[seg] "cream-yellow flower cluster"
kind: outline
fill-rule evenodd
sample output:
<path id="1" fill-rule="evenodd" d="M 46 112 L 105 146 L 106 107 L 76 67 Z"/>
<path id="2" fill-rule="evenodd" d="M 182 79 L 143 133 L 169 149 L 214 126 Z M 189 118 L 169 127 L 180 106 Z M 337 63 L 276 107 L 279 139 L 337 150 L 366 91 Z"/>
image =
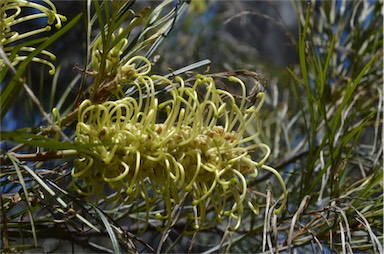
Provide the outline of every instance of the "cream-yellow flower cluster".
<path id="1" fill-rule="evenodd" d="M 243 212 L 243 206 L 246 202 L 256 214 L 257 210 L 248 198 L 246 175 L 257 176 L 257 168 L 262 166 L 271 152 L 267 145 L 254 142 L 260 131 L 246 136 L 247 125 L 253 124 L 259 129 L 258 113 L 264 99 L 264 93 L 258 93 L 259 105 L 246 107 L 246 88 L 243 82 L 234 76 L 228 80 L 241 89 L 240 99 L 236 99 L 230 92 L 217 88 L 213 79 L 209 77 L 198 75 L 193 85 L 187 85 L 179 76 L 172 80 L 159 76 L 142 75 L 137 78 L 134 84 L 137 88 L 137 97 L 127 97 L 114 101 L 107 101 L 101 104 L 93 104 L 87 99 L 80 105 L 76 130 L 76 142 L 83 144 L 96 144 L 91 150 L 96 156 L 85 155 L 76 161 L 72 173 L 74 183 L 79 193 L 99 199 L 108 199 L 105 190 L 114 191 L 115 195 L 108 196 L 110 200 L 120 199 L 129 204 L 140 198 L 145 200 L 148 221 L 150 211 L 163 199 L 164 205 L 164 213 L 156 213 L 155 218 L 171 221 L 171 213 L 174 206 L 184 201 L 185 207 L 191 207 L 190 217 L 194 222 L 194 228 L 200 230 L 222 222 L 223 217 L 232 217 L 236 221 L 230 228 L 234 230 L 239 227 Z M 259 163 L 252 160 L 251 153 L 256 150 L 265 155 Z M 156 95 L 159 91 L 164 90 L 164 86 L 171 87 L 170 93 L 165 95 L 162 101 Z M 212 209 L 215 218 L 207 219 L 207 209 Z M 278 175 L 276 171 L 268 167 L 267 169 Z"/>
<path id="2" fill-rule="evenodd" d="M 32 37 L 38 34 L 46 32 L 51 30 L 51 25 L 55 23 L 55 27 L 58 29 L 62 27 L 62 22 L 67 21 L 66 17 L 57 13 L 55 5 L 49 0 L 45 0 L 40 3 L 23 0 L 1 0 L 0 5 L 0 46 L 8 57 L 10 57 L 11 64 L 14 66 L 28 57 L 26 56 L 35 50 L 35 48 L 29 45 L 20 47 L 16 46 L 21 40 Z M 39 28 L 26 32 L 20 33 L 14 29 L 15 26 L 36 19 L 40 19 L 43 18 L 47 18 L 47 26 Z M 56 67 L 50 62 L 57 58 L 50 51 L 42 50 L 40 56 L 45 56 L 48 60 L 41 57 L 34 57 L 32 61 L 48 65 L 52 69 L 48 72 L 53 75 Z M 27 9 L 29 8 L 34 9 L 36 13 L 24 15 L 23 9 Z M 4 60 L 0 57 L 0 69 L 5 66 Z"/>

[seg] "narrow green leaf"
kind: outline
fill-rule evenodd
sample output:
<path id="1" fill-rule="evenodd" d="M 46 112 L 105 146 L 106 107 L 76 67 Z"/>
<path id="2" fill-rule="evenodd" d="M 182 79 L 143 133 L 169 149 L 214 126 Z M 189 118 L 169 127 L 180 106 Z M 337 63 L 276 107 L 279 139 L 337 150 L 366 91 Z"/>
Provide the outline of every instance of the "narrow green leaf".
<path id="1" fill-rule="evenodd" d="M 348 104 L 351 100 L 353 94 L 357 87 L 360 82 L 360 81 L 365 74 L 367 70 L 371 67 L 372 63 L 376 61 L 377 57 L 378 56 L 375 56 L 368 62 L 353 82 L 352 85 L 347 87 L 345 91 L 346 91 L 341 104 L 340 105 L 337 109 L 335 115 L 331 121 L 331 125 L 335 127 L 333 131 L 335 133 L 337 130 L 338 123 L 339 123 L 341 119 L 341 115 L 343 110 Z"/>
<path id="2" fill-rule="evenodd" d="M 85 224 L 97 232 L 100 233 L 100 230 L 88 220 L 81 215 L 82 214 L 76 213 L 76 217 Z M 60 192 L 70 198 L 73 198 L 68 192 L 61 188 L 53 182 L 49 180 L 46 181 L 50 183 L 50 185 L 51 185 L 55 188 Z M 73 202 L 79 204 L 79 201 L 81 200 L 76 199 L 72 199 Z"/>
<path id="3" fill-rule="evenodd" d="M 101 219 L 106 229 L 111 241 L 114 251 L 114 253 L 122 253 L 120 249 L 120 246 L 117 238 L 115 233 L 110 224 L 109 220 L 101 210 L 95 206 L 92 206 L 97 213 L 98 215 Z"/>
<path id="4" fill-rule="evenodd" d="M 86 154 L 92 156 L 97 156 L 88 149 L 102 145 L 114 145 L 112 144 L 76 144 L 68 142 L 64 142 L 59 140 L 52 139 L 48 137 L 37 134 L 25 133 L 30 129 L 28 128 L 18 130 L 6 132 L 0 132 L 0 137 L 1 135 L 2 140 L 6 140 L 13 141 L 18 143 L 36 147 L 43 148 L 58 150 L 65 150 L 74 149 L 81 153 Z"/>
<path id="5" fill-rule="evenodd" d="M 57 194 L 46 184 L 44 180 L 39 177 L 34 171 L 27 166 L 25 165 L 21 166 L 40 184 L 51 196 L 55 198 L 60 205 L 65 208 L 67 208 L 67 204 L 59 197 L 55 195 Z"/>
<path id="6" fill-rule="evenodd" d="M 310 85 L 310 79 L 307 67 L 306 52 L 305 53 L 306 46 L 306 42 L 307 34 L 309 27 L 309 17 L 311 12 L 310 10 L 310 6 L 308 6 L 306 16 L 305 22 L 303 30 L 299 24 L 299 34 L 300 38 L 299 43 L 299 59 L 304 86 L 306 93 L 306 97 L 308 101 L 308 106 L 310 118 L 310 123 L 314 123 L 315 121 L 314 117 L 315 115 L 313 104 L 312 94 Z M 308 138 L 309 150 L 312 151 L 314 146 L 314 139 L 316 134 L 315 132 L 315 128 L 311 128 L 311 134 Z M 308 125 L 305 127 L 310 128 L 311 125 Z"/>
<path id="7" fill-rule="evenodd" d="M 110 2 L 106 0 L 103 0 L 102 7 L 103 7 L 107 23 L 108 22 L 111 20 L 111 16 L 110 16 L 111 14 L 109 8 L 109 4 Z M 110 25 L 109 28 L 112 28 Z"/>
<path id="8" fill-rule="evenodd" d="M 28 212 L 29 218 L 30 216 L 30 221 L 32 232 L 34 243 L 35 247 L 39 246 L 38 245 L 37 241 L 37 237 L 34 219 L 32 212 L 31 204 L 29 199 L 28 190 L 24 180 L 24 178 L 19 167 L 17 159 L 9 155 L 8 156 L 8 157 L 11 161 L 17 173 L 18 178 L 20 183 L 22 187 L 25 198 L 25 202 L 27 203 Z"/>

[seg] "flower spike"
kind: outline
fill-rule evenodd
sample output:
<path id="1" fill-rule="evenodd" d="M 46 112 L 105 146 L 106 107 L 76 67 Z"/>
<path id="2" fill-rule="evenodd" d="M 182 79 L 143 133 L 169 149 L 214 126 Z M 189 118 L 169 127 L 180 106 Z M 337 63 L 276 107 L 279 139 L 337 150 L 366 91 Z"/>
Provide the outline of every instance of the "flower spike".
<path id="1" fill-rule="evenodd" d="M 194 228 L 200 230 L 213 226 L 227 217 L 237 221 L 229 228 L 235 231 L 240 225 L 245 202 L 249 204 L 251 210 L 257 212 L 257 204 L 253 204 L 254 199 L 248 200 L 246 175 L 256 176 L 259 167 L 270 171 L 281 178 L 278 172 L 264 164 L 271 151 L 266 144 L 254 143 L 261 130 L 246 136 L 247 126 L 258 121 L 258 113 L 265 94 L 259 93 L 260 105 L 247 107 L 245 102 L 246 88 L 243 82 L 234 76 L 228 79 L 240 86 L 242 98 L 239 103 L 231 93 L 216 87 L 214 80 L 210 77 L 198 75 L 193 85 L 186 84 L 179 76 L 174 81 L 160 76 L 148 76 L 144 74 L 136 78 L 135 85 L 138 89 L 139 98 L 126 97 L 120 100 L 94 104 L 87 100 L 80 105 L 76 133 L 76 142 L 82 144 L 100 144 L 90 149 L 98 158 L 85 155 L 76 161 L 72 174 L 75 188 L 80 192 L 93 193 L 95 200 L 108 199 L 101 188 L 106 184 L 117 193 L 123 202 L 130 203 L 137 199 L 144 199 L 147 205 L 145 206 L 147 217 L 160 200 L 164 200 L 164 212 L 156 214 L 155 218 L 166 220 L 170 226 L 172 208 L 186 198 L 191 200 L 191 207 L 189 217 L 195 223 Z M 169 96 L 161 100 L 154 95 L 165 86 L 172 87 Z M 250 155 L 255 150 L 265 153 L 260 162 L 254 161 Z M 207 219 L 208 207 L 213 207 L 215 220 Z M 79 180 L 87 186 L 91 186 L 91 190 L 84 191 L 78 183 Z M 159 113 L 166 113 L 165 120 L 159 121 Z M 284 182 L 280 181 L 285 195 L 286 191 Z"/>

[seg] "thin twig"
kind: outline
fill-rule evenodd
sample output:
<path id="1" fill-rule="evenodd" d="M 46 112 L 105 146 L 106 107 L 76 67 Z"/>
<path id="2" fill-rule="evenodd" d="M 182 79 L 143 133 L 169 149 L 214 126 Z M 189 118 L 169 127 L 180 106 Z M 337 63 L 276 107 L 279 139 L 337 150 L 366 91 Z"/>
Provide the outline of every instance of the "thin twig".
<path id="1" fill-rule="evenodd" d="M 31 89 L 23 82 L 23 88 L 24 88 L 26 92 L 38 108 L 41 113 L 48 122 L 52 127 L 54 131 L 58 132 L 66 141 L 69 141 L 69 139 L 61 130 L 57 125 L 53 123 L 50 117 L 44 110 L 40 102 Z"/>
<path id="2" fill-rule="evenodd" d="M 21 161 L 45 161 L 55 159 L 60 159 L 69 157 L 73 157 L 78 155 L 78 151 L 74 149 L 67 149 L 69 150 L 49 151 L 42 152 L 30 154 L 20 154 L 12 152 L 8 154 L 15 158 L 19 159 Z M 9 157 L 5 155 L 0 155 L 0 160 L 1 164 L 6 164 L 10 162 Z"/>
<path id="3" fill-rule="evenodd" d="M 8 249 L 9 247 L 8 229 L 7 226 L 8 222 L 7 221 L 6 210 L 3 203 L 3 198 L 4 197 L 0 196 L 0 202 L 2 213 L 3 230 L 2 230 L 3 235 L 2 237 L 4 244 L 4 249 Z M 10 253 L 8 250 L 7 253 Z"/>

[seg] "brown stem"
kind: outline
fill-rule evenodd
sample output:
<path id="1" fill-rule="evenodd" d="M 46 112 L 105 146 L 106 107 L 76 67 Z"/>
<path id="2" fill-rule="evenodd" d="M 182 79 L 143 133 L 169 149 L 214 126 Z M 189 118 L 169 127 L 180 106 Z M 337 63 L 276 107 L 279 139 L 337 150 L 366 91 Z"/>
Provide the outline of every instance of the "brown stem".
<path id="1" fill-rule="evenodd" d="M 4 247 L 5 249 L 9 248 L 9 242 L 8 235 L 7 222 L 6 209 L 4 209 L 3 203 L 3 199 L 1 195 L 0 197 L 0 203 L 2 211 L 3 230 L 3 235 Z M 10 253 L 8 250 L 6 253 Z"/>
<path id="2" fill-rule="evenodd" d="M 18 160 L 25 161 L 45 161 L 54 159 L 58 159 L 77 156 L 78 154 L 77 150 L 73 149 L 67 149 L 69 150 L 49 151 L 41 152 L 33 154 L 19 154 L 11 152 L 6 155 L 0 155 L 0 160 L 1 164 L 6 164 L 10 163 L 8 156 L 11 156 L 18 159 Z"/>

